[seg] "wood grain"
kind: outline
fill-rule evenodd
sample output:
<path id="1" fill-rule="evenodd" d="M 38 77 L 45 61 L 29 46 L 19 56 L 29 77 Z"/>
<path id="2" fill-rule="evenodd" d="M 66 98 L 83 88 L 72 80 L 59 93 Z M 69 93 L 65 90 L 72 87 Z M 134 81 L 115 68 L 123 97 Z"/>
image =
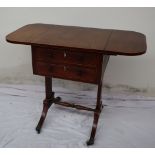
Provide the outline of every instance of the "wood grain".
<path id="1" fill-rule="evenodd" d="M 117 30 L 105 29 L 89 28 L 85 27 L 67 26 L 56 25 L 46 24 L 30 24 L 23 27 L 8 35 L 7 34 L 6 40 L 9 42 L 13 43 L 30 45 L 43 46 L 49 46 L 63 48 L 80 49 L 91 52 L 100 52 L 104 54 L 115 55 L 140 55 L 145 53 L 146 51 L 146 39 L 145 35 L 142 34 L 137 32 Z"/>
<path id="2" fill-rule="evenodd" d="M 111 37 L 110 37 L 108 42 L 105 48 L 106 51 L 108 52 L 112 52 L 116 53 L 120 55 L 137 55 L 144 54 L 146 51 L 146 39 L 144 35 L 140 33 L 131 31 L 114 30 L 113 29 L 112 33 Z"/>

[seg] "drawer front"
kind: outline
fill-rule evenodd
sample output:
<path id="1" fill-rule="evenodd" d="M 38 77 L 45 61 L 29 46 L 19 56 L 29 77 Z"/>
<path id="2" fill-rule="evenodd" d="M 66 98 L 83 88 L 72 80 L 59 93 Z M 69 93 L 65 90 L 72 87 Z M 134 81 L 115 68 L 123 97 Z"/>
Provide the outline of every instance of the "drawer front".
<path id="1" fill-rule="evenodd" d="M 65 66 L 65 77 L 72 80 L 84 82 L 93 83 L 97 83 L 97 73 L 95 69 L 88 68 L 84 68 L 75 66 L 69 67 L 71 66 Z"/>
<path id="2" fill-rule="evenodd" d="M 99 54 L 85 52 L 71 51 L 66 51 L 65 54 L 65 62 L 69 64 L 70 62 L 70 64 L 81 65 L 89 67 L 94 67 L 94 68 L 98 66 L 100 62 L 101 58 Z"/>
<path id="3" fill-rule="evenodd" d="M 36 68 L 33 68 L 34 73 L 38 75 L 48 76 L 59 77 L 63 77 L 64 69 L 64 67 L 62 65 L 50 64 L 42 62 L 36 62 L 34 67 Z"/>
<path id="4" fill-rule="evenodd" d="M 34 55 L 36 60 L 45 62 L 54 63 L 63 63 L 64 61 L 64 52 L 63 50 L 53 49 L 49 49 L 37 47 L 33 47 L 33 49 Z"/>
<path id="5" fill-rule="evenodd" d="M 50 76 L 58 78 L 66 79 L 76 81 L 78 81 L 90 83 L 94 83 L 96 84 L 98 80 L 97 79 L 97 73 L 96 69 L 86 68 L 79 67 L 75 66 L 61 65 L 54 64 L 50 64 L 42 62 L 36 62 L 34 68 L 33 67 L 34 74 L 46 76 Z"/>
<path id="6" fill-rule="evenodd" d="M 95 68 L 99 66 L 101 62 L 102 58 L 102 55 L 94 53 L 89 52 L 80 52 L 76 50 L 67 50 L 53 49 L 49 49 L 38 47 L 34 47 L 32 48 L 34 56 L 36 60 L 45 62 L 50 63 L 57 63 L 66 64 L 79 65 L 81 66 Z"/>

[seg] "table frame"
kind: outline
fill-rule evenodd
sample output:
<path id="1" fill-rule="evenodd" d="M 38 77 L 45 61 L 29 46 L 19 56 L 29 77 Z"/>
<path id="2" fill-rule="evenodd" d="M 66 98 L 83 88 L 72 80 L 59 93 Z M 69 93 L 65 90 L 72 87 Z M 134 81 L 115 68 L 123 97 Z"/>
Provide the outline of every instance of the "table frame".
<path id="1" fill-rule="evenodd" d="M 103 61 L 101 70 L 102 70 L 101 74 L 100 79 L 97 85 L 98 87 L 97 94 L 97 98 L 96 105 L 95 109 L 79 105 L 72 103 L 65 102 L 61 101 L 61 97 L 55 97 L 55 92 L 52 91 L 52 77 L 45 77 L 45 92 L 46 96 L 43 102 L 43 108 L 42 113 L 40 119 L 36 128 L 36 130 L 39 134 L 41 131 L 41 129 L 47 114 L 48 110 L 51 106 L 53 103 L 59 105 L 63 106 L 68 107 L 74 108 L 80 110 L 85 110 L 94 112 L 94 118 L 91 132 L 89 140 L 86 142 L 88 146 L 89 145 L 95 144 L 94 143 L 97 127 L 100 114 L 103 108 L 102 99 L 102 92 L 103 78 L 106 68 L 110 56 L 108 55 L 104 55 L 103 57 Z"/>

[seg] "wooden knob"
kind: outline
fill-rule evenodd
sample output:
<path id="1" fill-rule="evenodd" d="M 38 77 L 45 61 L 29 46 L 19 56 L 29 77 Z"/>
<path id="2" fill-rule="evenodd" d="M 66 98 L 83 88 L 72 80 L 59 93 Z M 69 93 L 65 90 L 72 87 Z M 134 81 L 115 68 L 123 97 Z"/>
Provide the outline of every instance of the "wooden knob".
<path id="1" fill-rule="evenodd" d="M 68 70 L 67 69 L 65 65 L 64 67 L 64 71 Z"/>
<path id="2" fill-rule="evenodd" d="M 64 58 L 67 56 L 66 52 L 64 52 Z"/>

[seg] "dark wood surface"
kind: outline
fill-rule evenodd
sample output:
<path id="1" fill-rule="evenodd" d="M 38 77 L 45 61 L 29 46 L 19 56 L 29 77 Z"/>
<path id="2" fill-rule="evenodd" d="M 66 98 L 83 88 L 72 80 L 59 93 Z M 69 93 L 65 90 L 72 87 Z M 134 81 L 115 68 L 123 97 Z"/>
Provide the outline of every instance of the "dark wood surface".
<path id="1" fill-rule="evenodd" d="M 88 52 L 75 51 L 68 49 L 70 50 L 67 50 L 48 48 L 37 47 L 33 46 L 33 51 L 35 55 L 37 61 L 41 61 L 49 63 L 63 64 L 74 65 L 82 65 L 82 66 L 95 68 L 96 66 L 100 64 L 100 61 L 102 54 L 98 54 L 91 52 L 92 53 Z"/>
<path id="2" fill-rule="evenodd" d="M 63 48 L 68 47 L 66 48 L 77 49 L 82 49 L 86 51 L 90 52 L 94 51 L 104 53 L 102 54 L 117 55 L 140 55 L 145 53 L 146 51 L 146 40 L 145 35 L 137 32 L 129 31 L 114 30 L 108 29 L 86 28 L 87 27 L 65 26 L 46 24 L 31 24 L 23 27 L 8 35 L 7 34 L 6 40 L 9 42 L 13 43 L 31 45 L 56 47 Z"/>
<path id="3" fill-rule="evenodd" d="M 106 51 L 111 52 L 118 53 L 120 55 L 137 55 L 144 54 L 146 51 L 146 39 L 144 35 L 140 33 L 136 32 L 128 31 L 117 30 L 113 30 L 111 37 L 110 37 L 106 47 Z"/>
<path id="4" fill-rule="evenodd" d="M 103 55 L 99 53 L 80 52 L 76 51 L 64 50 L 49 48 L 45 48 L 32 46 L 32 49 L 33 73 L 37 75 L 47 76 L 64 79 L 76 81 L 98 84 L 99 82 L 100 77 L 99 72 L 100 72 L 100 68 L 102 65 L 102 59 Z"/>

